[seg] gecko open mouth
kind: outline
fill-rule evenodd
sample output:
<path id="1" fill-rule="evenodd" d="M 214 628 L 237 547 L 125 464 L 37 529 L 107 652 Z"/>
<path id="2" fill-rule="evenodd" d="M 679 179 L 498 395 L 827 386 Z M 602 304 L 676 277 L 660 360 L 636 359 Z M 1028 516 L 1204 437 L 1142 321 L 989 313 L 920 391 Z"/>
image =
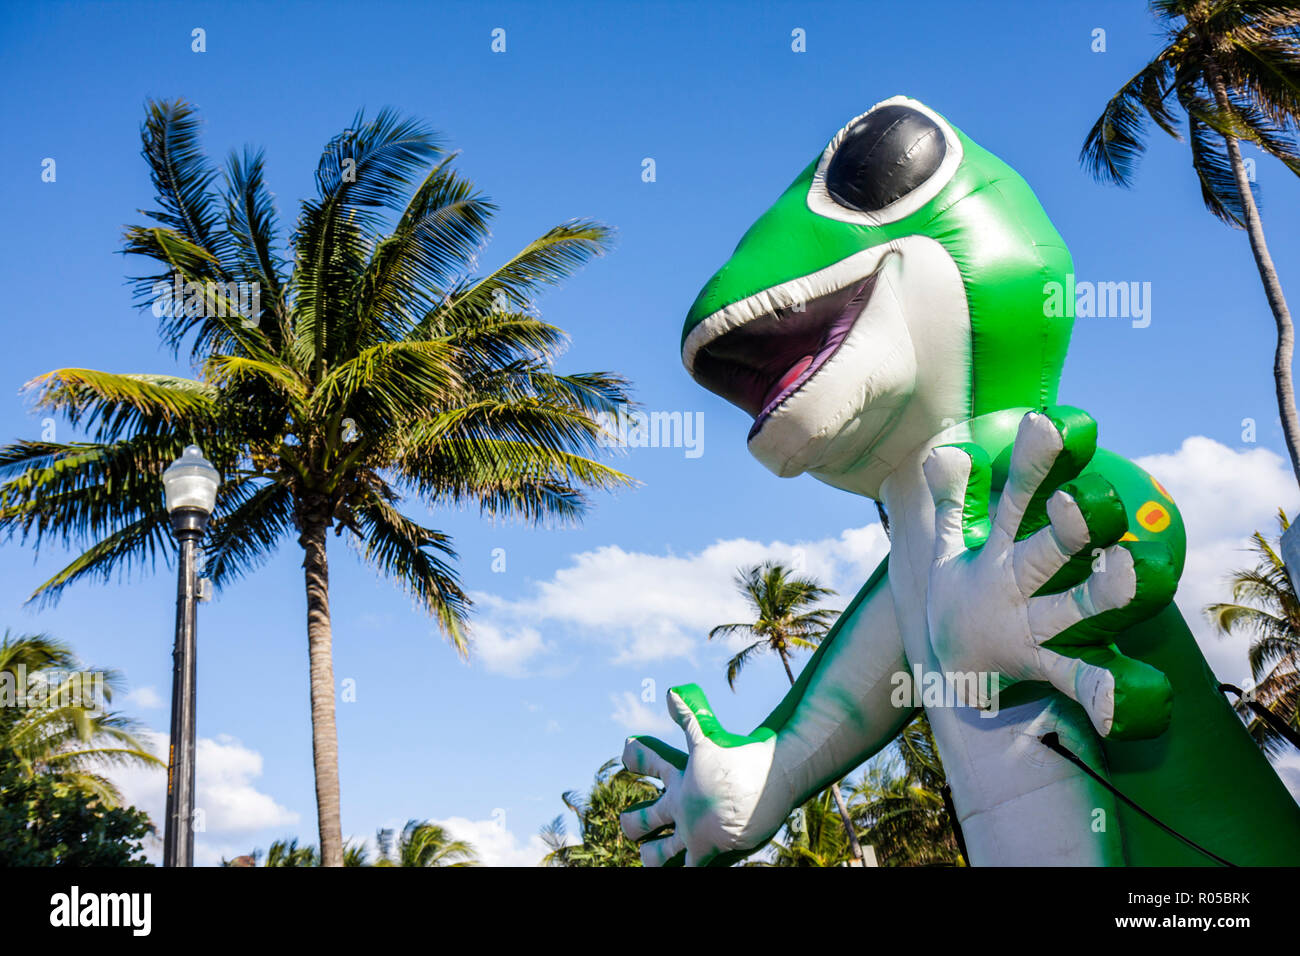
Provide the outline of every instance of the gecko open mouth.
<path id="1" fill-rule="evenodd" d="M 748 438 L 756 435 L 770 415 L 788 399 L 801 389 L 838 350 L 870 299 L 877 278 L 876 274 L 804 303 L 803 309 L 781 308 L 759 316 L 724 333 L 701 347 L 695 356 L 692 372 L 700 384 L 755 416 Z"/>

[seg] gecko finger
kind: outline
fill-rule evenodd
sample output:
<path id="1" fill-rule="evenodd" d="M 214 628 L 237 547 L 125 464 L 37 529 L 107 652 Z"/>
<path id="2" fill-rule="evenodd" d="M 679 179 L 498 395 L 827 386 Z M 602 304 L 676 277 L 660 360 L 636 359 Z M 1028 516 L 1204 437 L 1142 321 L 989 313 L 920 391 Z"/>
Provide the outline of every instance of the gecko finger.
<path id="1" fill-rule="evenodd" d="M 931 450 L 923 464 L 923 471 L 935 505 L 935 560 L 942 560 L 966 549 L 980 547 L 988 537 L 988 514 L 991 468 L 987 453 L 978 445 L 966 443 L 939 446 Z"/>

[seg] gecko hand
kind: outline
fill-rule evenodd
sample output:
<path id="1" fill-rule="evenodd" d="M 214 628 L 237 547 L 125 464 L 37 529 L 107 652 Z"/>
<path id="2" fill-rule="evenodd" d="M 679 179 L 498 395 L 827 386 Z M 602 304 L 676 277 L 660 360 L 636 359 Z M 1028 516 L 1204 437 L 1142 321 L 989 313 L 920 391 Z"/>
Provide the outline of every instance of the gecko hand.
<path id="1" fill-rule="evenodd" d="M 932 450 L 923 468 L 935 505 L 935 552 L 929 580 L 927 615 L 932 646 L 945 675 L 975 675 L 981 699 L 1017 681 L 1044 681 L 1080 704 L 1102 737 L 1135 738 L 1156 736 L 1167 727 L 1171 702 L 1170 684 L 1158 670 L 1120 654 L 1113 642 L 1116 634 L 1162 609 L 1172 598 L 1177 579 L 1171 553 L 1161 543 L 1117 543 L 1128 527 L 1124 507 L 1111 483 L 1097 475 L 1079 475 L 1096 450 L 1096 422 L 1079 409 L 1058 406 L 1025 415 L 1016 437 L 1006 482 L 991 522 L 989 517 L 991 468 L 986 452 L 974 444 L 946 445 Z"/>
<path id="2" fill-rule="evenodd" d="M 621 815 L 621 828 L 630 839 L 644 839 L 640 854 L 646 866 L 683 864 L 687 866 L 726 865 L 762 846 L 783 824 L 793 805 L 793 797 L 784 792 L 784 777 L 773 772 L 775 741 L 772 736 L 749 737 L 727 733 L 721 726 L 698 685 L 690 684 L 670 689 L 667 700 L 670 714 L 686 735 L 687 751 L 682 752 L 653 737 L 628 737 L 623 756 L 624 767 L 634 772 L 658 778 L 665 786 L 659 798 L 633 807 Z"/>

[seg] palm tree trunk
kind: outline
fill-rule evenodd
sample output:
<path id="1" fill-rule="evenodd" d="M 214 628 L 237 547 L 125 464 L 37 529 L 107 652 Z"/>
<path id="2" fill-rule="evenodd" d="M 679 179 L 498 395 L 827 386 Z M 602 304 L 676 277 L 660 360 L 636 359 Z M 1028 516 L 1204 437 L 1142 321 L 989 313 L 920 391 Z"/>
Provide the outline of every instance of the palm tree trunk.
<path id="1" fill-rule="evenodd" d="M 304 518 L 300 541 L 305 553 L 303 562 L 307 602 L 313 751 L 321 861 L 321 866 L 343 866 L 343 859 L 335 702 L 335 688 L 332 659 L 332 632 L 329 605 L 329 589 L 326 544 L 328 517 L 318 514 Z"/>
<path id="2" fill-rule="evenodd" d="M 782 647 L 778 647 L 778 652 L 785 669 L 789 681 L 792 687 L 795 683 L 795 679 L 791 668 L 786 650 Z"/>
<path id="3" fill-rule="evenodd" d="M 865 866 L 863 850 L 857 835 L 847 805 L 837 782 L 830 785 L 831 792 L 847 836 L 850 846 L 852 858 L 858 866 Z M 778 647 L 778 652 L 786 671 L 790 684 L 794 685 L 795 681 L 785 647 Z"/>
<path id="4" fill-rule="evenodd" d="M 1274 365 L 1275 389 L 1284 436 L 1296 479 L 1300 484 L 1300 418 L 1297 414 L 1292 373 L 1292 360 L 1294 348 L 1294 328 L 1278 275 L 1265 240 L 1262 224 L 1241 157 L 1238 140 L 1230 135 L 1225 135 L 1226 146 L 1242 202 L 1245 218 L 1245 227 L 1256 263 L 1277 328 L 1277 342 Z M 1231 108 L 1225 85 L 1216 68 L 1212 64 L 1207 70 L 1218 108 L 1227 114 Z"/>
<path id="5" fill-rule="evenodd" d="M 865 866 L 865 856 L 853 825 L 852 819 L 838 783 L 833 783 L 830 788 L 850 844 L 852 859 L 856 861 L 856 865 L 861 867 Z"/>

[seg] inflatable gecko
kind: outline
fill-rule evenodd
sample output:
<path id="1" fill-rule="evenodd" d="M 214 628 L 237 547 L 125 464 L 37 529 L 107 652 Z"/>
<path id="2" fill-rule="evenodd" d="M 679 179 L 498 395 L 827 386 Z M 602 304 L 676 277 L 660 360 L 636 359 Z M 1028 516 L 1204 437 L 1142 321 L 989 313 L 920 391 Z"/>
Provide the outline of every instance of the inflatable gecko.
<path id="1" fill-rule="evenodd" d="M 649 736 L 628 738 L 623 764 L 664 783 L 658 799 L 625 812 L 621 824 L 647 864 L 727 865 L 764 846 L 794 808 L 886 746 L 924 706 L 945 768 L 970 863 L 978 865 L 1293 865 L 1300 862 L 1300 810 L 1227 702 L 1172 600 L 1185 555 L 1184 523 L 1165 489 L 1137 465 L 1096 446 L 1097 423 L 1079 409 L 1055 404 L 1072 320 L 1045 306 L 1048 290 L 1072 273 L 1070 253 L 1023 178 L 939 115 L 917 101 L 895 96 L 849 122 L 756 223 L 695 300 L 685 321 L 681 358 L 695 380 L 753 416 L 747 447 L 765 466 L 783 478 L 803 474 L 880 503 L 889 520 L 890 554 L 843 612 L 784 700 L 750 734 L 727 733 L 696 684 L 672 688 L 668 711 L 685 733 L 685 752 Z"/>

